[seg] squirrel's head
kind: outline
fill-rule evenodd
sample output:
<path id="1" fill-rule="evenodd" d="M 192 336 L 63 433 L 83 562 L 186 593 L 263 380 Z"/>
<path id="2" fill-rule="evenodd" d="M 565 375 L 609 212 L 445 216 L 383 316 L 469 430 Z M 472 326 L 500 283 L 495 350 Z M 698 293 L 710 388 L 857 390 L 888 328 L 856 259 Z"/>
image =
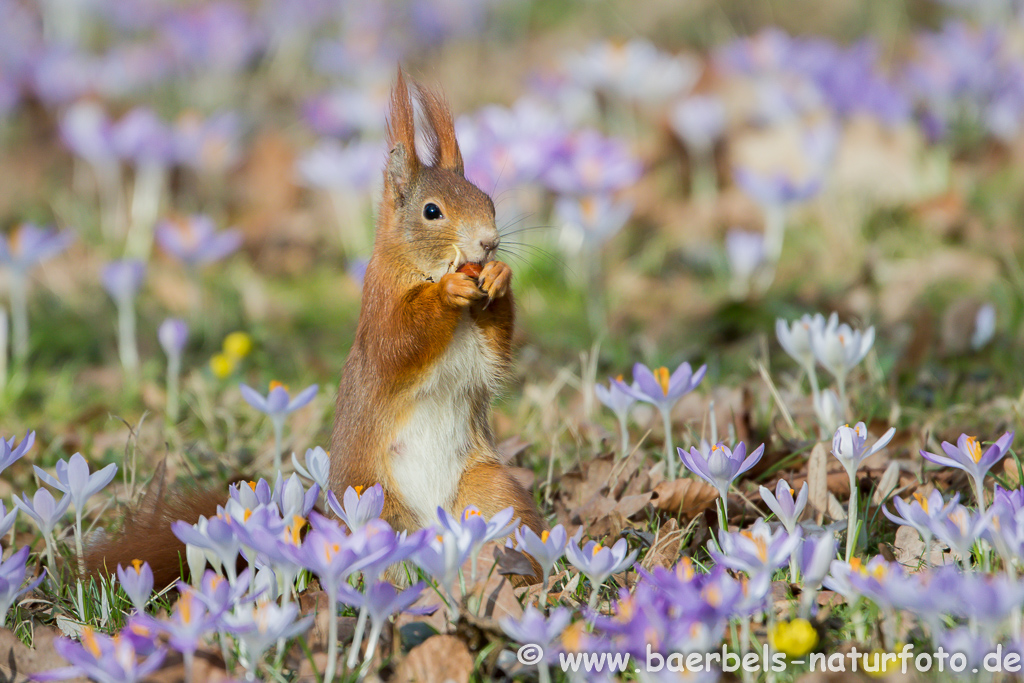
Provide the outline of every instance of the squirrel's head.
<path id="1" fill-rule="evenodd" d="M 456 268 L 466 262 L 485 263 L 493 258 L 501 239 L 495 223 L 495 209 L 490 197 L 465 178 L 462 156 L 456 139 L 452 115 L 443 97 L 433 91 L 421 88 L 416 89 L 424 126 L 422 131 L 428 147 L 428 160 L 421 160 L 416 151 L 415 111 L 410 93 L 400 69 L 391 98 L 387 135 L 389 153 L 384 174 L 384 190 L 378 224 L 377 249 L 386 249 L 390 258 L 400 257 L 410 268 L 436 281 L 452 266 Z"/>

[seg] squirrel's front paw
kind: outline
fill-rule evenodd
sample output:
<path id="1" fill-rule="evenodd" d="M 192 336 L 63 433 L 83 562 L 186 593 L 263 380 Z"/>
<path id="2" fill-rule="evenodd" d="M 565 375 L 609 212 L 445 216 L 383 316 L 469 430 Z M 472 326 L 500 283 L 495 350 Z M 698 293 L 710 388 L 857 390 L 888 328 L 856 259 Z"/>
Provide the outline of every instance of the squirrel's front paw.
<path id="1" fill-rule="evenodd" d="M 454 272 L 443 275 L 439 282 L 442 300 L 448 305 L 454 307 L 464 307 L 469 305 L 474 301 L 485 297 L 486 295 L 477 285 L 476 280 L 463 273 Z"/>
<path id="2" fill-rule="evenodd" d="M 485 291 L 490 301 L 505 296 L 508 292 L 511 284 L 512 272 L 509 266 L 503 262 L 497 261 L 491 261 L 485 264 L 478 279 L 480 289 Z"/>

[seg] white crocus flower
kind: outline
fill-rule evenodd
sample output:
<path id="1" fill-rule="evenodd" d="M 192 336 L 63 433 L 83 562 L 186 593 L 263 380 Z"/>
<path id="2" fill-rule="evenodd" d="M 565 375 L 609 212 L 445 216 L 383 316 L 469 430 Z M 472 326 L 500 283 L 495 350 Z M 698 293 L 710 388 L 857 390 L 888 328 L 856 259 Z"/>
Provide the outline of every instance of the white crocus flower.
<path id="1" fill-rule="evenodd" d="M 863 360 L 873 345 L 875 334 L 874 328 L 870 327 L 865 331 L 855 330 L 845 323 L 837 325 L 837 316 L 833 314 L 826 325 L 819 329 L 812 329 L 810 337 L 811 347 L 815 358 L 826 370 L 835 377 L 838 386 L 841 409 L 846 410 L 846 378 L 850 371 Z"/>

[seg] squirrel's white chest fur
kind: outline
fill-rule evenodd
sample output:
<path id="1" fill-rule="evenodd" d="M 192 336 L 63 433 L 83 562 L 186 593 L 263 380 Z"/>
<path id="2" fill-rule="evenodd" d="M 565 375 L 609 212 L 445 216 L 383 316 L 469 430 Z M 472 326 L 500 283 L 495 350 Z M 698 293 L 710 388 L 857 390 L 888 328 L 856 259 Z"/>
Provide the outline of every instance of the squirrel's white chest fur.
<path id="1" fill-rule="evenodd" d="M 392 476 L 406 504 L 425 527 L 437 522 L 438 506 L 448 509 L 453 504 L 472 443 L 473 400 L 480 400 L 480 389 L 487 389 L 486 396 L 488 401 L 497 379 L 499 359 L 487 343 L 482 331 L 467 317 L 457 328 L 447 349 L 431 370 L 424 382 L 415 390 L 412 408 L 406 421 L 400 426 L 393 443 Z"/>

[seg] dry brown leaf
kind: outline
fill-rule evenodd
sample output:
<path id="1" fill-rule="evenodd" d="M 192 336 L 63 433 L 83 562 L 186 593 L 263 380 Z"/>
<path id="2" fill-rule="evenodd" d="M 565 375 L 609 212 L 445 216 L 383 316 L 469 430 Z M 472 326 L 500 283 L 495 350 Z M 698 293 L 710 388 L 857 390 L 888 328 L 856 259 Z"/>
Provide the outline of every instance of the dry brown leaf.
<path id="1" fill-rule="evenodd" d="M 24 645 L 11 630 L 0 627 L 0 672 L 4 680 L 21 683 L 28 680 L 30 675 L 67 666 L 67 662 L 57 654 L 53 646 L 53 641 L 61 635 L 53 628 L 37 625 L 33 629 L 33 649 Z M 88 679 L 77 678 L 72 681 L 84 681 Z"/>
<path id="2" fill-rule="evenodd" d="M 638 494 L 625 496 L 621 498 L 615 506 L 615 511 L 624 517 L 629 518 L 647 507 L 654 493 L 652 492 Z"/>
<path id="3" fill-rule="evenodd" d="M 807 478 L 808 490 L 808 504 L 814 512 L 816 522 L 820 525 L 828 507 L 827 452 L 825 443 L 819 442 L 813 448 L 807 464 L 808 470 Z"/>
<path id="4" fill-rule="evenodd" d="M 392 681 L 399 683 L 445 683 L 449 681 L 456 683 L 468 683 L 474 664 L 473 659 L 465 643 L 455 636 L 438 635 L 429 638 L 411 650 L 397 668 Z"/>
<path id="5" fill-rule="evenodd" d="M 667 568 L 674 566 L 680 554 L 681 550 L 683 533 L 679 528 L 674 516 L 661 525 L 655 538 L 641 565 L 647 569 L 659 566 Z"/>
<path id="6" fill-rule="evenodd" d="M 879 480 L 873 494 L 872 500 L 872 504 L 876 506 L 889 499 L 898 486 L 900 470 L 898 462 L 892 461 L 888 466 Z"/>
<path id="7" fill-rule="evenodd" d="M 895 560 L 912 572 L 917 571 L 922 564 L 922 559 L 925 552 L 925 544 L 916 530 L 912 527 L 902 525 L 898 527 L 892 547 Z M 944 553 L 946 546 L 940 541 L 933 538 L 929 555 L 930 566 L 938 566 L 944 564 L 949 556 Z"/>
<path id="8" fill-rule="evenodd" d="M 655 486 L 651 501 L 657 509 L 665 511 L 688 518 L 692 518 L 702 514 L 711 506 L 718 497 L 718 491 L 708 483 L 698 479 L 677 479 L 670 481 L 664 481 Z"/>

